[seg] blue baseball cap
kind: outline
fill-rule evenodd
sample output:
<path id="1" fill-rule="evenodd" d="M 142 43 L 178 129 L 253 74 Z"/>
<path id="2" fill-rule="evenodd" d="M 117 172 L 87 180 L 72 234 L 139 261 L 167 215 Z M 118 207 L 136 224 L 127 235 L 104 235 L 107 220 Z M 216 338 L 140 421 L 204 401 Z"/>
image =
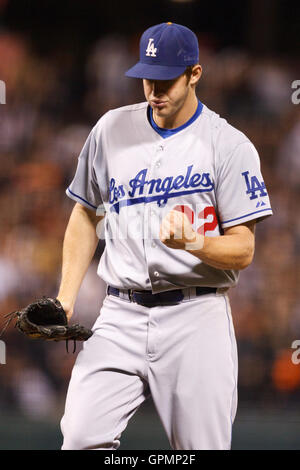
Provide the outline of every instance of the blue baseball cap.
<path id="1" fill-rule="evenodd" d="M 143 34 L 140 41 L 140 61 L 127 71 L 125 75 L 129 77 L 159 80 L 168 80 L 176 78 L 183 74 L 186 68 L 199 62 L 199 50 L 197 37 L 189 28 L 175 23 L 168 22 L 156 25 L 146 30 Z"/>

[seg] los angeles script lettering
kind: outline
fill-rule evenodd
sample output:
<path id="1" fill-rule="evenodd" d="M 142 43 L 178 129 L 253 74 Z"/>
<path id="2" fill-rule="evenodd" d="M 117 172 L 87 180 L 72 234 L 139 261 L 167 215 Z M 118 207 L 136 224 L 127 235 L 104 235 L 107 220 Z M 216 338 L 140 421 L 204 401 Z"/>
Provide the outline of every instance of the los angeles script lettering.
<path id="1" fill-rule="evenodd" d="M 134 178 L 129 181 L 129 187 L 132 189 L 127 189 L 127 193 L 130 198 L 143 195 L 147 192 L 149 188 L 148 194 L 160 194 L 158 193 L 166 194 L 183 188 L 185 189 L 201 187 L 206 188 L 208 190 L 212 190 L 214 186 L 209 173 L 192 173 L 193 165 L 187 167 L 185 175 L 181 174 L 175 177 L 169 176 L 163 179 L 160 178 L 147 180 L 147 174 L 148 170 L 146 169 L 141 170 Z M 126 196 L 126 191 L 123 185 L 116 185 L 115 179 L 111 177 L 109 188 L 109 202 L 112 204 L 116 202 L 120 199 Z"/>

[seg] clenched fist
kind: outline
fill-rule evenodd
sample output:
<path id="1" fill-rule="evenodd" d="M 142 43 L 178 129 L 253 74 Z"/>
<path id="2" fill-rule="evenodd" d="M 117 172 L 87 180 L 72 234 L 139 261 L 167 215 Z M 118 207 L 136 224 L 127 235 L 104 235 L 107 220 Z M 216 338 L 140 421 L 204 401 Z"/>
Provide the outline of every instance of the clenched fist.
<path id="1" fill-rule="evenodd" d="M 193 250 L 199 250 L 203 248 L 204 240 L 204 236 L 199 234 L 193 230 L 192 226 L 186 214 L 183 213 L 176 210 L 171 210 L 164 218 L 160 227 L 160 232 L 159 236 L 161 241 L 167 246 L 174 249 Z"/>

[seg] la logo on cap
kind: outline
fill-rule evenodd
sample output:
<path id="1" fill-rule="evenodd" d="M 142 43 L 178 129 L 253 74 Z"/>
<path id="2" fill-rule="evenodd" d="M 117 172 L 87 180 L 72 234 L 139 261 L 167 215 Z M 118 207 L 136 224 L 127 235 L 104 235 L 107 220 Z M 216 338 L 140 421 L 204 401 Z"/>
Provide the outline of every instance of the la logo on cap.
<path id="1" fill-rule="evenodd" d="M 153 38 L 149 38 L 148 45 L 146 51 L 146 56 L 156 57 L 156 54 L 157 48 L 154 47 L 154 40 Z"/>

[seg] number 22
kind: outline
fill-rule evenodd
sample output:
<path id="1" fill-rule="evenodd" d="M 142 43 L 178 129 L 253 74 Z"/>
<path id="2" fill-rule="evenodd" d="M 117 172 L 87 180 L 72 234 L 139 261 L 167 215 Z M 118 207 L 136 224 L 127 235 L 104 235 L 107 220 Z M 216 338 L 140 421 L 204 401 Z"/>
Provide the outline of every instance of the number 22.
<path id="1" fill-rule="evenodd" d="M 198 219 L 205 220 L 210 216 L 212 216 L 212 220 L 210 222 L 206 222 L 196 229 L 198 233 L 204 235 L 209 231 L 213 231 L 217 227 L 218 223 L 217 215 L 213 206 L 207 206 L 202 210 L 198 213 Z M 195 214 L 193 210 L 189 206 L 183 205 L 178 205 L 174 207 L 174 210 L 185 213 L 187 216 L 191 224 L 195 223 L 194 222 Z"/>

